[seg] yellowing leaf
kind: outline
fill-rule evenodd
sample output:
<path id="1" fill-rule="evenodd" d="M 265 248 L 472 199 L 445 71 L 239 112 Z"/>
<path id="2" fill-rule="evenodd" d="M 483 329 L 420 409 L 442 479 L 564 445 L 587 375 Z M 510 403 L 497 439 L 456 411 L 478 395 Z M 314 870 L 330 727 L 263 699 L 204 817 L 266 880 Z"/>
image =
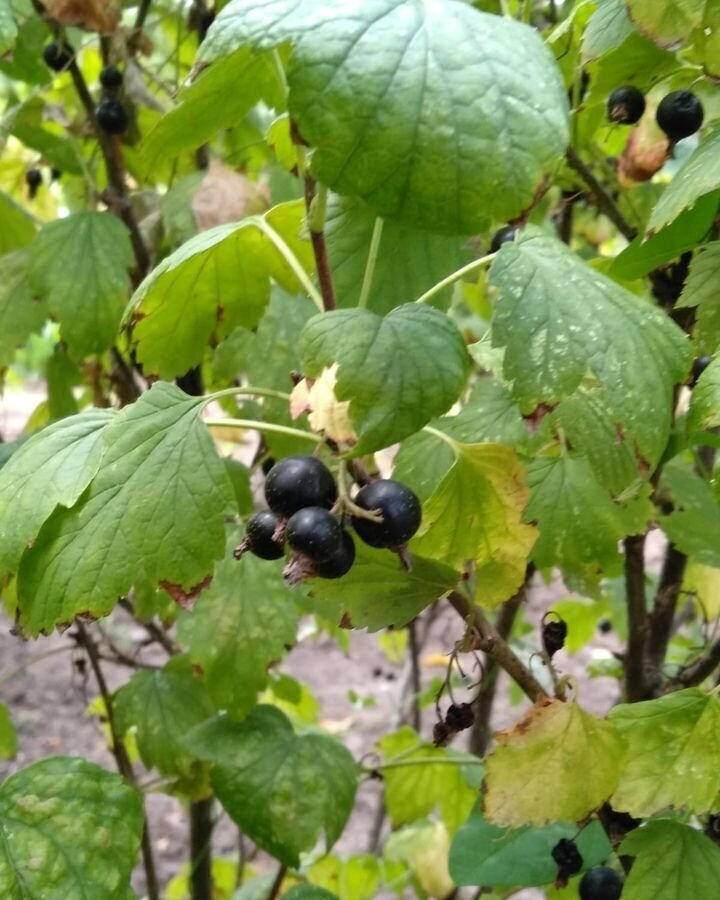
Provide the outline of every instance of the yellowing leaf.
<path id="1" fill-rule="evenodd" d="M 683 581 L 683 590 L 694 596 L 695 602 L 702 616 L 708 620 L 713 620 L 720 617 L 720 569 L 700 563 L 694 560 L 690 560 L 686 568 Z"/>
<path id="2" fill-rule="evenodd" d="M 486 760 L 484 811 L 486 820 L 496 825 L 516 827 L 528 824 L 541 826 L 554 821 L 579 821 L 609 798 L 617 786 L 624 753 L 623 741 L 612 724 L 584 711 L 576 704 L 543 698 L 512 728 L 495 735 L 497 747 Z"/>
<path id="3" fill-rule="evenodd" d="M 312 429 L 338 442 L 356 441 L 357 437 L 349 417 L 349 401 L 338 401 L 335 392 L 335 388 L 338 365 L 336 363 L 329 367 L 325 367 L 315 381 L 301 380 L 291 393 L 291 414 L 294 419 L 304 412 L 309 411 L 308 419 Z"/>

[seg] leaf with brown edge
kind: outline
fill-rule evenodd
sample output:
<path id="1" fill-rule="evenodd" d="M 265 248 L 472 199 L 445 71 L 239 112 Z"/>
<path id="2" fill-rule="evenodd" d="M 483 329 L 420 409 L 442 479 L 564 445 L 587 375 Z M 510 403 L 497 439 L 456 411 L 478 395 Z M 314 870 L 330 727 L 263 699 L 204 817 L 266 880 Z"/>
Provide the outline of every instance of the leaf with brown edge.
<path id="1" fill-rule="evenodd" d="M 180 606 L 186 610 L 190 610 L 194 607 L 196 599 L 202 591 L 209 587 L 213 579 L 213 575 L 208 575 L 203 579 L 188 590 L 184 590 L 181 585 L 171 583 L 167 581 L 160 581 L 159 586 Z"/>

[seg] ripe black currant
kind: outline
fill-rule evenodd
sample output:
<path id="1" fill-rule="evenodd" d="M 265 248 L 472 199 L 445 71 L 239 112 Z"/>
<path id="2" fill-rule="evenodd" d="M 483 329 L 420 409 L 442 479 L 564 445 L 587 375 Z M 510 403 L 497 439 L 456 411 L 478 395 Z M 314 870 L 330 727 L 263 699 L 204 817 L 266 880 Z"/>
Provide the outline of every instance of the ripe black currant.
<path id="1" fill-rule="evenodd" d="M 126 131 L 129 125 L 129 119 L 127 111 L 123 105 L 119 100 L 112 98 L 108 98 L 101 101 L 95 112 L 98 123 L 103 130 L 109 134 L 114 135 L 118 135 Z"/>
<path id="2" fill-rule="evenodd" d="M 671 141 L 675 142 L 694 134 L 701 127 L 704 117 L 703 107 L 697 96 L 688 90 L 673 91 L 665 96 L 658 106 L 656 113 L 656 119 L 658 124 Z"/>
<path id="3" fill-rule="evenodd" d="M 459 704 L 451 704 L 447 711 L 445 718 L 445 722 L 449 729 L 456 732 L 464 730 L 472 726 L 474 722 L 474 714 L 470 703 L 463 703 Z"/>
<path id="4" fill-rule="evenodd" d="M 292 549 L 308 557 L 315 564 L 328 562 L 337 554 L 340 549 L 343 536 L 343 530 L 337 519 L 326 509 L 316 506 L 311 506 L 298 511 L 289 518 L 286 528 L 286 538 Z"/>
<path id="5" fill-rule="evenodd" d="M 122 86 L 123 80 L 123 73 L 116 65 L 108 65 L 103 68 L 100 73 L 99 78 L 101 84 L 107 91 L 116 91 Z"/>
<path id="6" fill-rule="evenodd" d="M 42 174 L 38 168 L 29 168 L 25 174 L 25 181 L 28 188 L 28 193 L 31 200 L 36 196 L 38 189 L 41 185 L 43 180 L 42 178 Z"/>
<path id="7" fill-rule="evenodd" d="M 545 651 L 550 658 L 563 647 L 567 636 L 567 624 L 562 620 L 551 620 L 544 623 L 542 627 L 542 642 Z"/>
<path id="8" fill-rule="evenodd" d="M 638 122 L 644 113 L 646 105 L 644 96 L 640 90 L 633 86 L 623 86 L 615 89 L 609 96 L 607 102 L 607 114 L 609 121 L 618 124 L 632 125 Z"/>
<path id="9" fill-rule="evenodd" d="M 705 834 L 709 837 L 716 843 L 720 845 L 720 814 L 711 814 L 708 818 L 704 830 Z"/>
<path id="10" fill-rule="evenodd" d="M 492 237 L 490 245 L 490 252 L 494 253 L 500 250 L 501 246 L 505 243 L 513 241 L 518 230 L 514 226 L 506 225 L 497 230 Z"/>
<path id="11" fill-rule="evenodd" d="M 52 167 L 50 171 L 50 177 L 52 182 L 58 181 L 62 176 L 62 170 L 56 167 Z"/>
<path id="12" fill-rule="evenodd" d="M 247 524 L 245 541 L 247 549 L 255 555 L 266 560 L 273 560 L 281 558 L 284 554 L 283 544 L 274 540 L 273 536 L 278 526 L 277 516 L 269 510 L 264 510 L 256 513 L 248 520 Z"/>
<path id="13" fill-rule="evenodd" d="M 348 532 L 343 529 L 340 545 L 332 557 L 324 562 L 316 562 L 314 565 L 316 575 L 322 578 L 329 579 L 334 579 L 341 578 L 350 571 L 355 559 L 355 546 L 352 538 Z"/>
<path id="14" fill-rule="evenodd" d="M 694 360 L 691 371 L 689 383 L 690 387 L 695 387 L 700 377 L 712 360 L 712 357 L 708 355 L 702 355 Z"/>
<path id="15" fill-rule="evenodd" d="M 358 493 L 355 499 L 356 505 L 367 511 L 379 511 L 382 516 L 383 522 L 376 522 L 354 515 L 352 521 L 353 526 L 360 537 L 368 545 L 379 548 L 396 548 L 407 542 L 418 530 L 421 520 L 421 505 L 415 494 L 406 486 L 394 480 L 387 479 L 375 481 L 363 487 Z"/>
<path id="16" fill-rule="evenodd" d="M 307 507 L 322 507 L 328 509 L 333 505 L 337 497 L 337 489 L 331 473 L 321 461 L 311 456 L 292 456 L 282 460 L 272 467 L 265 482 L 265 498 L 270 508 L 279 515 L 288 517 L 298 511 Z"/>
<path id="17" fill-rule="evenodd" d="M 598 629 L 602 634 L 606 634 L 610 632 L 613 628 L 612 623 L 609 619 L 603 619 L 598 622 Z"/>
<path id="18" fill-rule="evenodd" d="M 605 866 L 599 866 L 587 871 L 579 883 L 579 890 L 580 900 L 619 900 L 622 891 L 623 883 L 619 875 L 612 868 Z"/>
<path id="19" fill-rule="evenodd" d="M 70 44 L 63 41 L 52 41 L 43 48 L 42 56 L 45 63 L 53 72 L 61 72 L 72 62 L 74 55 L 74 51 Z"/>
<path id="20" fill-rule="evenodd" d="M 438 747 L 443 746 L 447 743 L 451 735 L 451 730 L 446 723 L 442 721 L 435 722 L 433 729 L 433 744 Z"/>
<path id="21" fill-rule="evenodd" d="M 551 854 L 558 867 L 558 880 L 566 881 L 568 877 L 577 873 L 581 870 L 583 863 L 582 857 L 577 848 L 576 844 L 571 840 L 563 838 L 552 849 Z"/>

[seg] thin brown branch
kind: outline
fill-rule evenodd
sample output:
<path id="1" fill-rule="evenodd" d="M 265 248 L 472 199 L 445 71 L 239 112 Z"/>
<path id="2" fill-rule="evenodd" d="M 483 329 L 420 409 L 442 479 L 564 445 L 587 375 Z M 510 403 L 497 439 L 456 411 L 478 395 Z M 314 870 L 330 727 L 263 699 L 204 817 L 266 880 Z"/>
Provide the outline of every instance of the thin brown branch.
<path id="1" fill-rule="evenodd" d="M 573 147 L 568 147 L 566 158 L 569 166 L 580 175 L 587 185 L 590 191 L 592 201 L 603 214 L 605 214 L 627 240 L 632 241 L 637 235 L 637 229 L 628 222 L 620 211 L 617 205 L 606 189 L 595 176 L 588 165 L 582 160 Z"/>
<path id="2" fill-rule="evenodd" d="M 677 605 L 687 561 L 687 556 L 670 543 L 667 548 L 652 611 L 649 617 L 646 653 L 648 669 L 648 689 L 653 692 L 658 691 L 662 682 L 662 669 L 667 652 L 668 644 L 672 634 Z"/>
<path id="3" fill-rule="evenodd" d="M 287 868 L 285 865 L 281 865 L 278 870 L 277 874 L 271 888 L 270 892 L 268 896 L 268 900 L 276 900 L 280 895 L 281 886 L 287 872 Z"/>
<path id="4" fill-rule="evenodd" d="M 213 800 L 212 796 L 190 804 L 190 883 L 192 900 L 213 900 L 212 857 L 212 836 L 214 824 L 212 816 Z"/>
<path id="5" fill-rule="evenodd" d="M 625 558 L 625 581 L 628 618 L 628 641 L 624 660 L 626 701 L 631 702 L 646 699 L 646 645 L 648 629 L 645 590 L 645 570 L 644 557 L 645 535 L 631 535 L 624 540 Z"/>
<path id="6" fill-rule="evenodd" d="M 310 236 L 316 267 L 319 286 L 325 311 L 331 311 L 336 309 L 337 305 L 332 278 L 327 247 L 324 230 L 317 230 L 310 226 Z M 307 172 L 304 181 L 304 190 L 306 209 L 309 221 L 311 221 L 311 208 L 316 195 L 316 182 Z"/>
<path id="7" fill-rule="evenodd" d="M 533 702 L 547 693 L 529 669 L 514 652 L 506 641 L 488 621 L 480 608 L 471 603 L 464 595 L 454 590 L 448 597 L 448 601 L 458 613 L 475 631 L 473 649 L 481 650 L 498 663 Z"/>
<path id="8" fill-rule="evenodd" d="M 720 640 L 717 640 L 692 662 L 681 669 L 677 676 L 669 682 L 670 689 L 683 688 L 699 685 L 715 671 L 720 665 Z"/>
<path id="9" fill-rule="evenodd" d="M 421 730 L 421 710 L 419 704 L 419 697 L 421 690 L 421 682 L 419 664 L 420 643 L 417 632 L 417 620 L 413 620 L 407 627 L 409 647 L 408 652 L 410 667 L 411 689 L 411 723 L 414 729 L 419 733 Z"/>
<path id="10" fill-rule="evenodd" d="M 151 621 L 147 622 L 143 622 L 136 618 L 134 607 L 128 598 L 121 598 L 119 604 L 134 620 L 138 622 L 144 627 L 152 641 L 161 645 L 170 656 L 177 655 L 180 651 L 180 647 L 163 629 Z"/>

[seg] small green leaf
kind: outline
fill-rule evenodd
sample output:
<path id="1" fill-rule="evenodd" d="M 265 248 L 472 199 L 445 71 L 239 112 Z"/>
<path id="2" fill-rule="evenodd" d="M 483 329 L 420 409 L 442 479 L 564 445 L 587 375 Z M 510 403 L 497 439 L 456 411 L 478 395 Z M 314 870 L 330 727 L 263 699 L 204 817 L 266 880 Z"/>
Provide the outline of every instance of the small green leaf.
<path id="1" fill-rule="evenodd" d="M 680 308 L 697 307 L 695 334 L 704 350 L 714 352 L 720 344 L 720 242 L 714 242 L 702 246 L 697 254 L 693 257 L 680 299 L 676 305 Z"/>
<path id="2" fill-rule="evenodd" d="M 702 24 L 705 7 L 710 5 L 714 0 L 625 0 L 630 16 L 641 32 L 661 46 L 673 49 L 685 40 L 691 31 Z"/>
<path id="3" fill-rule="evenodd" d="M 671 464 L 663 470 L 662 483 L 670 493 L 674 503 L 674 512 L 662 519 L 662 527 L 669 538 L 680 550 L 690 556 L 696 561 L 706 565 L 720 567 L 720 507 L 707 481 L 680 466 Z"/>
<path id="4" fill-rule="evenodd" d="M 8 778 L 0 789 L 0 893 L 9 900 L 66 900 L 71 897 L 91 897 L 106 900 L 127 900 L 130 876 L 136 861 L 143 828 L 142 805 L 138 794 L 118 777 L 85 760 L 68 757 L 54 757 L 27 766 Z"/>
<path id="5" fill-rule="evenodd" d="M 688 433 L 717 427 L 720 423 L 720 357 L 715 357 L 702 373 L 692 392 L 687 421 L 687 427 Z M 720 244 L 716 245 L 720 248 Z"/>
<path id="6" fill-rule="evenodd" d="M 573 840 L 577 837 L 577 847 L 583 861 L 583 871 L 604 862 L 613 850 L 600 822 L 594 821 L 579 832 L 577 823 L 559 822 L 540 828 L 526 826 L 515 829 L 504 829 L 486 822 L 479 811 L 474 811 L 456 835 L 451 848 L 449 867 L 452 878 L 457 885 L 530 886 L 550 885 L 557 876 L 557 866 L 552 857 L 551 851 L 560 839 Z"/>
<path id="7" fill-rule="evenodd" d="M 158 382 L 134 404 L 124 408 L 102 434 L 105 450 L 100 469 L 83 498 L 71 509 L 58 511 L 42 528 L 33 547 L 23 557 L 18 578 L 19 609 L 22 626 L 33 636 L 83 612 L 104 616 L 130 588 L 140 570 L 156 583 L 162 582 L 188 592 L 200 590 L 225 548 L 224 514 L 232 510 L 233 494 L 224 466 L 199 415 L 204 399 L 189 397 L 174 385 Z"/>
<path id="8" fill-rule="evenodd" d="M 61 334 L 73 356 L 79 358 L 106 350 L 115 340 L 130 287 L 128 271 L 132 258 L 132 250 L 127 230 L 119 219 L 108 212 L 81 212 L 45 225 L 31 245 L 29 275 L 31 289 L 47 300 L 49 312 L 61 323 Z"/>
<path id="9" fill-rule="evenodd" d="M 136 744 L 143 763 L 147 768 L 156 768 L 161 774 L 190 776 L 195 761 L 182 744 L 183 737 L 194 727 L 213 715 L 215 708 L 204 686 L 181 657 L 159 670 L 140 670 L 116 693 L 115 700 L 117 727 L 122 735 L 134 726 Z"/>
<path id="10" fill-rule="evenodd" d="M 635 857 L 632 868 L 624 885 L 622 894 L 623 900 L 678 900 L 686 898 L 711 898 L 716 896 L 720 877 L 720 849 L 704 834 L 687 825 L 672 821 L 650 821 L 646 826 L 630 833 L 623 842 L 619 850 L 621 854 Z"/>
<path id="11" fill-rule="evenodd" d="M 102 438 L 103 431 L 114 418 L 112 410 L 93 409 L 56 423 L 36 433 L 17 450 L 0 472 L 0 572 L 14 572 L 28 543 L 35 538 L 42 525 L 58 506 L 71 507 L 76 503 L 98 470 L 105 447 Z"/>
<path id="12" fill-rule="evenodd" d="M 350 401 L 350 417 L 359 439 L 353 453 L 362 454 L 381 449 L 416 432 L 433 417 L 446 411 L 458 397 L 466 381 L 469 365 L 467 352 L 460 332 L 445 314 L 433 308 L 415 304 L 406 304 L 395 309 L 383 318 L 363 309 L 343 310 L 316 316 L 307 323 L 301 335 L 300 349 L 304 373 L 314 378 L 337 361 L 338 367 L 335 393 L 339 401 Z"/>
<path id="13" fill-rule="evenodd" d="M 340 835 L 352 808 L 356 791 L 357 771 L 352 756 L 345 748 L 327 735 L 320 733 L 294 734 L 289 720 L 275 707 L 259 706 L 240 725 L 221 715 L 198 727 L 186 737 L 185 745 L 200 758 L 213 763 L 212 782 L 216 795 L 231 817 L 251 840 L 289 867 L 298 868 L 301 852 L 312 850 L 322 833 L 328 851 Z"/>
<path id="14" fill-rule="evenodd" d="M 7 194 L 0 190 L 0 253 L 5 253 L 23 248 L 31 242 L 36 233 L 36 227 L 31 216 Z"/>
<path id="15" fill-rule="evenodd" d="M 281 564 L 273 564 L 246 553 L 239 562 L 232 555 L 232 548 L 240 542 L 237 535 L 232 533 L 225 558 L 216 569 L 212 584 L 191 612 L 183 615 L 179 622 L 179 638 L 189 648 L 191 660 L 202 668 L 208 689 L 218 708 L 225 709 L 238 719 L 244 717 L 256 703 L 257 695 L 268 684 L 268 666 L 283 656 L 286 648 L 295 642 L 298 614 L 294 593 L 283 581 Z"/>
<path id="16" fill-rule="evenodd" d="M 597 9 L 590 19 L 584 32 L 582 45 L 583 57 L 586 61 L 596 59 L 619 47 L 634 30 L 634 26 L 628 15 L 626 6 L 623 0 L 601 0 Z"/>
<path id="17" fill-rule="evenodd" d="M 11 718 L 10 712 L 6 706 L 0 703 L 0 758 L 8 760 L 14 758 L 17 752 L 17 734 Z"/>
<path id="18" fill-rule="evenodd" d="M 0 0 L 0 56 L 4 55 L 7 51 L 12 49 L 17 36 L 17 28 L 10 0 Z"/>
<path id="19" fill-rule="evenodd" d="M 0 370 L 12 363 L 17 349 L 24 344 L 32 333 L 38 332 L 48 317 L 46 304 L 33 297 L 27 282 L 28 251 L 22 250 L 0 256 Z M 4 214 L 0 206 L 0 218 Z"/>
<path id="20" fill-rule="evenodd" d="M 327 889 L 334 888 L 342 900 L 372 900 L 377 896 L 381 882 L 382 860 L 370 854 L 362 854 L 343 859 L 329 854 L 312 865 L 308 871 L 308 877 L 312 884 L 325 889 L 321 900 L 328 896 Z"/>
<path id="21" fill-rule="evenodd" d="M 296 885 L 283 895 L 284 900 L 338 900 L 337 895 L 326 890 L 312 885 Z"/>

